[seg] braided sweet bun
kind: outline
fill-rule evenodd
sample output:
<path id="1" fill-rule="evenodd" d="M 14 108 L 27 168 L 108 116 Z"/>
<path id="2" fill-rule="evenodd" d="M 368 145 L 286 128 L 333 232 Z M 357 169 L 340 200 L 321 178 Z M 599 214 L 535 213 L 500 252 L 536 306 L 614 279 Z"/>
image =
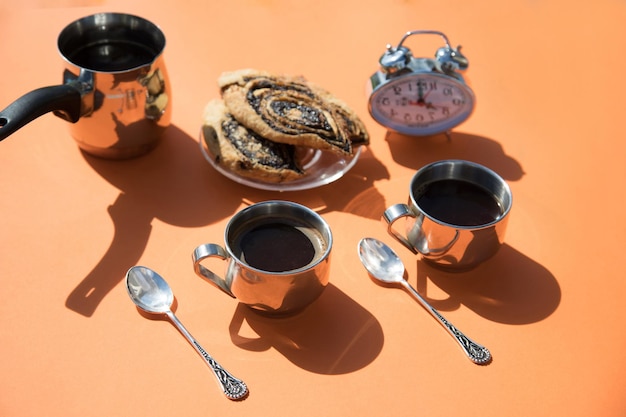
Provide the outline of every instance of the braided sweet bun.
<path id="1" fill-rule="evenodd" d="M 230 115 L 222 100 L 217 99 L 209 102 L 205 108 L 203 120 L 203 137 L 215 162 L 228 170 L 244 177 L 253 178 L 268 182 L 277 182 L 290 181 L 302 177 L 303 173 L 294 156 L 295 152 L 294 146 L 270 141 L 249 130 Z"/>
<path id="2" fill-rule="evenodd" d="M 302 77 L 293 77 L 281 75 L 273 75 L 266 72 L 247 69 L 222 74 L 218 80 L 224 102 L 229 112 L 240 123 L 261 136 L 276 142 L 332 151 L 347 155 L 353 155 L 353 144 L 364 145 L 369 143 L 369 136 L 363 124 L 356 114 L 344 103 L 325 90 L 309 82 Z"/>

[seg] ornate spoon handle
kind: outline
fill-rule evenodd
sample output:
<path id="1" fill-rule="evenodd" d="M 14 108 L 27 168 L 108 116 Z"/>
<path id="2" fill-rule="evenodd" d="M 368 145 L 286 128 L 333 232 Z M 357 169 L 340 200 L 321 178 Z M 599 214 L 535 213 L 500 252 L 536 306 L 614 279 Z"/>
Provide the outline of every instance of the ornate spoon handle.
<path id="1" fill-rule="evenodd" d="M 480 365 L 486 364 L 490 362 L 492 357 L 488 349 L 485 347 L 473 341 L 465 335 L 447 320 L 420 295 L 409 283 L 403 280 L 402 283 L 407 290 L 412 294 L 423 307 L 427 309 L 432 316 L 436 318 L 459 344 L 469 359 L 473 362 Z"/>
<path id="2" fill-rule="evenodd" d="M 223 392 L 229 399 L 234 400 L 243 399 L 248 393 L 248 389 L 245 383 L 241 380 L 235 377 L 227 371 L 208 354 L 186 329 L 174 314 L 174 313 L 168 310 L 167 315 L 173 323 L 186 338 L 198 353 L 206 362 L 213 372 Z"/>

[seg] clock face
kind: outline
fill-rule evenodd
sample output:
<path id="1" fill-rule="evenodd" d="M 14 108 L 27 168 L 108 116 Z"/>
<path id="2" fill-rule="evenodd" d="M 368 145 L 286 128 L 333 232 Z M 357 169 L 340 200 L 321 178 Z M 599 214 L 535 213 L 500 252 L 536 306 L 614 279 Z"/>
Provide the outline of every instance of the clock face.
<path id="1" fill-rule="evenodd" d="M 370 96 L 369 109 L 373 118 L 383 125 L 391 129 L 404 134 L 419 136 L 430 135 L 448 131 L 468 118 L 474 108 L 474 96 L 470 88 L 458 81 L 442 74 L 429 73 L 427 74 L 412 74 L 395 79 L 383 85 Z"/>

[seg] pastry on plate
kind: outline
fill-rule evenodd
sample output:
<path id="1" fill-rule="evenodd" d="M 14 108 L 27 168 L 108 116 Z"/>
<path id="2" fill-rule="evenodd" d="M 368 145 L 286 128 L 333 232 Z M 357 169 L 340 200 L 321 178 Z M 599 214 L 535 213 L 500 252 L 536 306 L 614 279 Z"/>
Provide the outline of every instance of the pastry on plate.
<path id="1" fill-rule="evenodd" d="M 363 124 L 356 114 L 345 104 L 328 92 L 302 78 L 271 74 L 249 69 L 223 73 L 218 80 L 224 102 L 229 112 L 237 121 L 262 137 L 275 142 L 337 152 L 346 155 L 353 155 L 353 145 L 364 145 L 369 143 L 369 136 Z"/>
<path id="2" fill-rule="evenodd" d="M 203 138 L 217 164 L 239 175 L 268 182 L 276 182 L 290 181 L 301 177 L 304 173 L 295 158 L 295 147 L 288 144 L 273 142 L 248 129 L 236 120 L 228 111 L 222 100 L 216 99 L 208 103 L 205 109 L 203 119 Z"/>

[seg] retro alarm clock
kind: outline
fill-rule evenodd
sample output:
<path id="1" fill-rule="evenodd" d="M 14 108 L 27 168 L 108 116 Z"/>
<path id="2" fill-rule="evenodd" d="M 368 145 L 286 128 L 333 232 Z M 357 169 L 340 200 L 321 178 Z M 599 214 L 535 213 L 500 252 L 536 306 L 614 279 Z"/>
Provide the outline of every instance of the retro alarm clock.
<path id="1" fill-rule="evenodd" d="M 444 133 L 448 135 L 451 130 L 466 120 L 471 114 L 475 105 L 474 93 L 463 78 L 462 73 L 468 66 L 468 60 L 460 51 L 461 47 L 453 48 L 445 34 L 439 31 L 423 30 L 406 32 L 396 47 L 387 44 L 387 49 L 380 59 L 380 69 L 370 77 L 368 84 L 369 96 L 368 108 L 371 115 L 377 122 L 391 130 L 410 136 L 426 136 Z M 414 57 L 410 49 L 403 45 L 408 38 L 417 35 L 440 35 L 446 44 L 438 49 L 433 58 L 424 58 Z"/>

